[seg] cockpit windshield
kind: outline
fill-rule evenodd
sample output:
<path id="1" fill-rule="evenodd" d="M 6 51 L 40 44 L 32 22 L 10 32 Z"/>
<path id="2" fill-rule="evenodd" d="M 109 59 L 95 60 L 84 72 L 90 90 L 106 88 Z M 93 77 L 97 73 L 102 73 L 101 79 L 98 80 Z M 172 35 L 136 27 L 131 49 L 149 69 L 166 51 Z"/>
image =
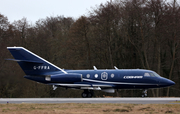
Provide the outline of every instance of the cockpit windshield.
<path id="1" fill-rule="evenodd" d="M 152 73 L 156 76 L 154 77 L 160 77 L 160 75 L 155 72 Z"/>
<path id="2" fill-rule="evenodd" d="M 145 73 L 144 76 L 148 76 L 155 77 L 161 77 L 155 72 L 148 72 L 150 73 Z"/>
<path id="3" fill-rule="evenodd" d="M 154 73 L 150 72 L 152 73 L 148 73 L 151 74 L 149 75 L 155 77 Z"/>

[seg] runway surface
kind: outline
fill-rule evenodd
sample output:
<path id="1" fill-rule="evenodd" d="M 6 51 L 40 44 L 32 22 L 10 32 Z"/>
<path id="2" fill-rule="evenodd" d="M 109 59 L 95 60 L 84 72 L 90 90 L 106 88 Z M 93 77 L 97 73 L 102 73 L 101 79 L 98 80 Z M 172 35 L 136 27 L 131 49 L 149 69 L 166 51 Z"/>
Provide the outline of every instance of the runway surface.
<path id="1" fill-rule="evenodd" d="M 13 103 L 17 104 L 24 103 L 123 103 L 138 104 L 180 104 L 180 99 L 180 98 L 0 98 L 0 104 Z M 179 102 L 176 103 L 176 101 L 179 101 Z"/>

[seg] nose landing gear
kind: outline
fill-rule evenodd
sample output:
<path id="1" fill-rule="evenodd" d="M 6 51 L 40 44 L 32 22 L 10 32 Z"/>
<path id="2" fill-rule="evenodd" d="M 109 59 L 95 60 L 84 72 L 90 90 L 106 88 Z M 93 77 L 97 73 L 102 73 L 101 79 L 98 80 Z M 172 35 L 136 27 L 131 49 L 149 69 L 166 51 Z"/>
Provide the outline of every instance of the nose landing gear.
<path id="1" fill-rule="evenodd" d="M 145 89 L 144 91 L 143 89 L 142 96 L 143 97 L 147 97 L 147 89 Z"/>

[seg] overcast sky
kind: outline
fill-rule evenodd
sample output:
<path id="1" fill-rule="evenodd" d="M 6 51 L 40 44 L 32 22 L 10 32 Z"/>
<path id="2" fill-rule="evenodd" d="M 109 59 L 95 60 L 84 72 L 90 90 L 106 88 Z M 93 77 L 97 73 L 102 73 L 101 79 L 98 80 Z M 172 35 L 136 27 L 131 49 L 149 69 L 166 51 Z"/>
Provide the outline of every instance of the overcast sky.
<path id="1" fill-rule="evenodd" d="M 64 15 L 64 17 L 72 17 L 76 19 L 81 16 L 83 15 L 87 15 L 89 10 L 90 12 L 92 7 L 94 8 L 102 3 L 104 4 L 105 3 L 111 0 L 0 0 L 0 14 L 4 14 L 2 15 L 7 16 L 8 19 L 11 23 L 15 21 L 13 20 L 19 20 L 26 16 L 27 20 L 33 23 L 40 19 L 44 19 L 48 16 L 59 16 Z"/>

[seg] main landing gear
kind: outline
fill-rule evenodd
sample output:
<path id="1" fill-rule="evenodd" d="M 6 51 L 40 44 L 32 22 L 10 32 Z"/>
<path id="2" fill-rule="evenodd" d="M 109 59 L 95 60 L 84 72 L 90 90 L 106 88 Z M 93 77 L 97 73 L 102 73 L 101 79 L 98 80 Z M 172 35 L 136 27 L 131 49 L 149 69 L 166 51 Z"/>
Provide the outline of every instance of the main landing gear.
<path id="1" fill-rule="evenodd" d="M 143 90 L 142 95 L 142 97 L 147 97 L 147 90 L 145 90 L 147 89 Z"/>
<path id="2" fill-rule="evenodd" d="M 94 92 L 92 91 L 84 90 L 84 92 L 80 95 L 84 98 L 91 98 L 93 96 Z"/>

